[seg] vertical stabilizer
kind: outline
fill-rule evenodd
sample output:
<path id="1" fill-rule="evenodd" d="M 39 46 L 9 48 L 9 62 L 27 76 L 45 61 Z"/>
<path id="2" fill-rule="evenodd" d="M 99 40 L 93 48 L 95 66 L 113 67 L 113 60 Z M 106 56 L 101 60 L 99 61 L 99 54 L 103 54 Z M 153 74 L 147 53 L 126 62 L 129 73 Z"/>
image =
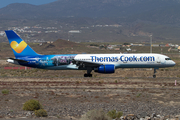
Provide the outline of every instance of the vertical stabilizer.
<path id="1" fill-rule="evenodd" d="M 18 57 L 31 56 L 37 56 L 38 54 L 28 45 L 27 44 L 24 40 L 23 40 L 12 30 L 9 30 L 5 31 L 7 37 L 9 41 L 9 43 L 11 47 L 16 58 Z"/>

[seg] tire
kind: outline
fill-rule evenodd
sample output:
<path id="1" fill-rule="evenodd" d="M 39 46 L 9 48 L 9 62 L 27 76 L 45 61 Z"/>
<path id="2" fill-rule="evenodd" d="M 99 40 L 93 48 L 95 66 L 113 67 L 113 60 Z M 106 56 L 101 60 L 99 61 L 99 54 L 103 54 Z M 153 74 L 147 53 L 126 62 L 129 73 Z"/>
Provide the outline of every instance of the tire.
<path id="1" fill-rule="evenodd" d="M 92 74 L 84 74 L 84 77 L 92 77 Z"/>
<path id="2" fill-rule="evenodd" d="M 153 78 L 156 78 L 156 75 L 153 75 Z"/>
<path id="3" fill-rule="evenodd" d="M 89 74 L 89 77 L 92 77 L 92 74 Z"/>
<path id="4" fill-rule="evenodd" d="M 86 74 L 84 74 L 84 77 L 88 77 L 88 75 Z"/>

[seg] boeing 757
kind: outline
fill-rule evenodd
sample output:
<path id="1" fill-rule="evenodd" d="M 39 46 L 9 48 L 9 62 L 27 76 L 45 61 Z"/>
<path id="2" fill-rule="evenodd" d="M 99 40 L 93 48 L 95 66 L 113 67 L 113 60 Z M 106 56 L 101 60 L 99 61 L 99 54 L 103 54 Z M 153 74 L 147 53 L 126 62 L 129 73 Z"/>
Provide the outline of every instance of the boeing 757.
<path id="1" fill-rule="evenodd" d="M 15 58 L 8 58 L 7 62 L 20 65 L 25 66 L 36 68 L 54 70 L 87 70 L 87 73 L 83 75 L 85 76 L 83 77 L 92 77 L 91 71 L 92 73 L 93 69 L 95 72 L 107 74 L 114 73 L 116 68 L 154 68 L 154 72 L 153 76 L 155 79 L 156 75 L 156 73 L 155 75 L 157 69 L 167 67 L 171 67 L 175 65 L 175 62 L 173 61 L 167 56 L 160 54 L 150 54 L 146 53 L 138 54 L 71 54 L 49 55 L 44 55 L 38 54 L 24 41 L 12 30 L 7 30 L 5 32 L 8 39 L 11 47 L 15 56 Z"/>

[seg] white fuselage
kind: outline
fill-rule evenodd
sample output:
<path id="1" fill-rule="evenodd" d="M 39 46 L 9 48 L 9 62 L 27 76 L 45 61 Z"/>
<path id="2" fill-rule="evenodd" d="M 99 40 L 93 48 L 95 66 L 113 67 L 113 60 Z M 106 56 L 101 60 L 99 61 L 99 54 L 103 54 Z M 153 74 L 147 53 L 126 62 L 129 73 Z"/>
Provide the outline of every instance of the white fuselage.
<path id="1" fill-rule="evenodd" d="M 74 59 L 77 61 L 92 63 L 95 63 L 100 65 L 113 64 L 114 64 L 116 68 L 157 68 L 166 67 L 170 67 L 175 65 L 175 62 L 171 60 L 167 56 L 159 54 L 77 54 Z"/>

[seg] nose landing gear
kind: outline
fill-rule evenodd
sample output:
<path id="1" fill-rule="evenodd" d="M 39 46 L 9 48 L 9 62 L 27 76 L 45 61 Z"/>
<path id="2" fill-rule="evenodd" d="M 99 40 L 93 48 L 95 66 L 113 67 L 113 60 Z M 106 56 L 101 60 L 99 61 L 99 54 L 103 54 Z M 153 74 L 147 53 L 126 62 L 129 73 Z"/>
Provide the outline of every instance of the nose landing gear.
<path id="1" fill-rule="evenodd" d="M 156 78 L 156 75 L 157 71 L 155 71 L 159 68 L 154 68 L 154 71 L 153 78 Z"/>

